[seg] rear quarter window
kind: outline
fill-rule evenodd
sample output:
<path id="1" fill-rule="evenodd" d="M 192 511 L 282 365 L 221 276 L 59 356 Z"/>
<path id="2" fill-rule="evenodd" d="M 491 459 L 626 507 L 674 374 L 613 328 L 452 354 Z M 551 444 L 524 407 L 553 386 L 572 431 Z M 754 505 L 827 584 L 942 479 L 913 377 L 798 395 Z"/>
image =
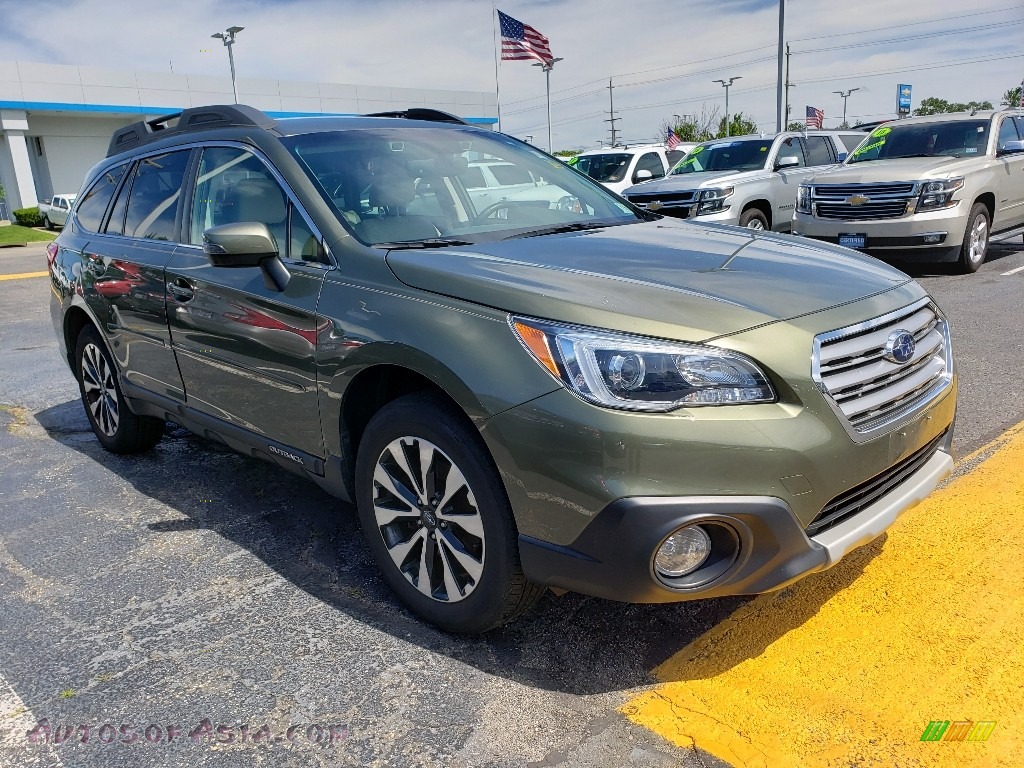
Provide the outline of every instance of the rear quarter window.
<path id="1" fill-rule="evenodd" d="M 77 208 L 76 216 L 79 224 L 86 232 L 98 232 L 101 225 L 108 206 L 127 167 L 126 163 L 104 172 L 83 196 Z"/>

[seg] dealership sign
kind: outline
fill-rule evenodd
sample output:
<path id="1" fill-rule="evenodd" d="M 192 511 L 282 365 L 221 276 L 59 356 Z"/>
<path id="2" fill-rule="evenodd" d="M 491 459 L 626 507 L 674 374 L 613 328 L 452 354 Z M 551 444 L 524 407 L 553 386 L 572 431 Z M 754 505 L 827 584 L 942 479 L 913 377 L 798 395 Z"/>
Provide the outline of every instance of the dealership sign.
<path id="1" fill-rule="evenodd" d="M 898 113 L 901 115 L 909 114 L 911 110 L 911 92 L 912 86 L 908 84 L 900 84 L 898 87 Z"/>

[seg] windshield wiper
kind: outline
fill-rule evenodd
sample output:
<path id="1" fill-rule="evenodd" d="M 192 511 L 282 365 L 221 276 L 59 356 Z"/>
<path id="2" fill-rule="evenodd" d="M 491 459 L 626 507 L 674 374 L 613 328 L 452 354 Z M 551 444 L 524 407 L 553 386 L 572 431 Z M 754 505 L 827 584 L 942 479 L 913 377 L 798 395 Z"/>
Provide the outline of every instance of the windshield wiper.
<path id="1" fill-rule="evenodd" d="M 400 249 L 439 248 L 453 246 L 460 246 L 473 244 L 469 241 L 452 238 L 426 238 L 426 239 L 407 241 L 382 242 L 372 244 L 377 247 L 392 249 L 396 250 Z"/>
<path id="2" fill-rule="evenodd" d="M 515 239 L 540 236 L 544 235 L 587 230 L 602 229 L 611 225 L 607 223 L 589 222 L 571 222 L 529 231 L 528 232 L 512 235 L 504 239 Z"/>

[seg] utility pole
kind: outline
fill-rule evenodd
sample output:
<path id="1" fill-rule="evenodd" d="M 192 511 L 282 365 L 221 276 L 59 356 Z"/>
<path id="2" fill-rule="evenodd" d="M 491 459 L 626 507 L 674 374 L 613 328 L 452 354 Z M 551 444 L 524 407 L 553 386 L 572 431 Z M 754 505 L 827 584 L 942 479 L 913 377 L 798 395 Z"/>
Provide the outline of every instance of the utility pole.
<path id="1" fill-rule="evenodd" d="M 833 91 L 833 93 L 840 95 L 843 99 L 843 116 L 842 127 L 846 127 L 847 101 L 848 97 L 855 91 L 860 89 L 858 86 L 857 88 L 853 88 L 846 91 Z"/>
<path id="2" fill-rule="evenodd" d="M 609 78 L 609 93 L 610 107 L 609 112 L 611 117 L 603 122 L 610 122 L 611 140 L 611 146 L 613 147 L 617 146 L 617 140 L 616 121 L 620 119 L 616 117 L 614 108 L 613 93 L 613 87 L 612 78 Z"/>
<path id="3" fill-rule="evenodd" d="M 788 43 L 786 45 L 786 71 L 785 94 L 785 115 L 786 125 L 788 128 L 789 119 L 791 108 L 789 101 L 789 89 L 795 86 L 795 84 L 789 81 L 790 57 L 790 47 Z"/>
<path id="4" fill-rule="evenodd" d="M 777 132 L 781 132 L 784 128 L 783 120 L 786 113 L 783 92 L 784 86 L 783 69 L 784 65 L 783 60 L 784 30 L 785 6 L 785 0 L 779 0 L 779 29 L 777 63 Z M 788 55 L 788 45 L 787 47 L 787 57 Z"/>
<path id="5" fill-rule="evenodd" d="M 713 82 L 721 83 L 725 90 L 725 108 L 726 114 L 725 119 L 726 135 L 727 139 L 730 135 L 731 121 L 731 117 L 729 113 L 729 87 L 732 86 L 735 81 L 742 78 L 742 76 L 733 76 L 735 77 L 730 77 L 728 81 L 721 79 L 713 80 Z"/>

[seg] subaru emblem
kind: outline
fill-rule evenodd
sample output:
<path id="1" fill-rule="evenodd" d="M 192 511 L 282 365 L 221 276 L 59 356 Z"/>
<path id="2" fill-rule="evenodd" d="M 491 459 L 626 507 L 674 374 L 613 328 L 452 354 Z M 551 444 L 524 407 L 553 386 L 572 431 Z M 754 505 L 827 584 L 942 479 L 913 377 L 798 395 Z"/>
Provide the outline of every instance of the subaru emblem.
<path id="1" fill-rule="evenodd" d="M 885 347 L 884 355 L 886 359 L 901 365 L 905 364 L 913 358 L 916 347 L 916 343 L 914 337 L 907 331 L 901 329 L 892 332 L 888 338 Z"/>

